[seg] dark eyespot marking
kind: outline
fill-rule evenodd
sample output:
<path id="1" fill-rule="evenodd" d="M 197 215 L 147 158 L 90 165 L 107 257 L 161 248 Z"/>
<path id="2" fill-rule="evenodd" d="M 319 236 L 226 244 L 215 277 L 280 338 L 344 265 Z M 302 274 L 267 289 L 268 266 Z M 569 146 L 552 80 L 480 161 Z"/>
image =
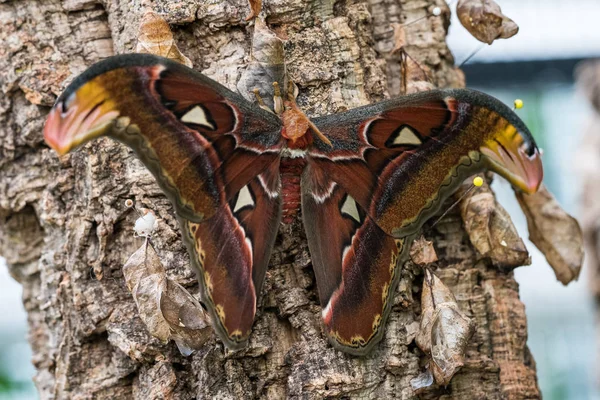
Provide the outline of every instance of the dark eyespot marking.
<path id="1" fill-rule="evenodd" d="M 536 147 L 533 143 L 529 142 L 528 143 L 524 143 L 524 149 L 525 153 L 528 157 L 532 157 L 535 155 L 536 151 Z"/>

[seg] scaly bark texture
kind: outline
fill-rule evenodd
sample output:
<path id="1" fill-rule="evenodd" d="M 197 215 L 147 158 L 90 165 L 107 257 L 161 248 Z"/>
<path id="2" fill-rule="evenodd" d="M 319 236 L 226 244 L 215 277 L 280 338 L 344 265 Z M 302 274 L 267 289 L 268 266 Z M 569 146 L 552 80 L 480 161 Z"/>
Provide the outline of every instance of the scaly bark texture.
<path id="1" fill-rule="evenodd" d="M 600 203 L 598 199 L 598 189 L 600 182 L 600 134 L 599 130 L 600 116 L 600 63 L 596 59 L 581 63 L 576 70 L 577 83 L 581 92 L 586 96 L 593 108 L 591 117 L 587 124 L 581 146 L 581 165 L 583 188 L 583 194 L 581 204 L 581 220 L 586 249 L 586 267 L 590 273 L 591 290 L 596 302 L 596 314 L 600 315 L 600 264 Z"/>
<path id="2" fill-rule="evenodd" d="M 457 209 L 429 231 L 441 259 L 435 272 L 453 291 L 462 310 L 476 321 L 477 330 L 468 347 L 465 365 L 446 388 L 432 387 L 416 395 L 409 382 L 421 372 L 426 359 L 414 343 L 420 316 L 421 269 L 406 265 L 383 341 L 368 357 L 356 358 L 330 348 L 321 332 L 320 309 L 304 232 L 298 222 L 281 230 L 272 258 L 250 344 L 245 351 L 229 352 L 213 337 L 203 349 L 186 358 L 180 355 L 173 343 L 165 345 L 147 334 L 124 282 L 121 266 L 142 242 L 133 236 L 132 227 L 137 215 L 125 206 L 126 198 L 155 211 L 160 220 L 153 242 L 169 276 L 196 294 L 198 290 L 171 206 L 150 175 L 127 148 L 104 138 L 60 159 L 43 144 L 42 129 L 45 116 L 60 90 L 77 74 L 96 61 L 116 53 L 130 52 L 135 46 L 138 23 L 148 5 L 171 22 L 180 49 L 192 60 L 196 69 L 234 90 L 249 58 L 253 26 L 244 20 L 249 11 L 247 0 L 166 0 L 153 2 L 138 0 L 0 0 L 0 254 L 6 258 L 12 275 L 23 285 L 38 390 L 42 399 L 191 398 L 381 398 L 508 399 L 539 398 L 534 364 L 526 345 L 527 334 L 525 313 L 512 272 L 496 268 L 472 248 Z M 394 26 L 426 16 L 436 5 L 443 9 L 441 17 L 428 17 L 406 27 L 407 53 L 430 70 L 435 86 L 462 86 L 463 80 L 444 41 L 450 12 L 443 0 L 263 0 L 263 9 L 270 27 L 285 40 L 288 69 L 300 89 L 299 104 L 312 116 L 337 112 L 401 94 L 401 53 L 394 53 Z"/>

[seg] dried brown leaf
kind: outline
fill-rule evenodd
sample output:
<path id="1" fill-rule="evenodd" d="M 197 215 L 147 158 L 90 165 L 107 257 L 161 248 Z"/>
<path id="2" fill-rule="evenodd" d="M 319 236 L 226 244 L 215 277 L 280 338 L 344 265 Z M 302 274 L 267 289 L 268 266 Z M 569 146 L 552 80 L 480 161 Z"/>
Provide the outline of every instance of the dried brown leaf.
<path id="1" fill-rule="evenodd" d="M 283 42 L 274 32 L 270 30 L 262 18 L 257 18 L 255 21 L 253 34 L 251 60 L 238 82 L 237 87 L 238 91 L 250 101 L 254 101 L 253 89 L 257 89 L 268 107 L 274 109 L 273 94 L 273 83 L 278 82 L 279 86 L 283 91 L 284 97 L 288 86 L 288 80 L 286 72 Z"/>
<path id="2" fill-rule="evenodd" d="M 170 338 L 170 330 L 169 325 L 160 312 L 159 307 L 159 300 L 162 293 L 166 288 L 166 272 L 157 255 L 153 247 L 146 241 L 127 261 L 123 268 L 123 272 L 127 286 L 132 294 L 138 309 L 140 318 L 146 326 L 150 334 L 165 342 Z"/>
<path id="3" fill-rule="evenodd" d="M 406 32 L 403 24 L 397 23 L 392 24 L 393 32 L 393 43 L 394 45 L 390 53 L 394 53 L 402 49 L 407 44 L 406 37 Z"/>
<path id="4" fill-rule="evenodd" d="M 423 235 L 417 239 L 413 241 L 410 251 L 410 257 L 414 263 L 420 265 L 429 264 L 437 261 L 438 259 L 437 255 L 433 246 L 433 242 L 425 239 Z"/>
<path id="5" fill-rule="evenodd" d="M 425 274 L 421 299 L 422 311 L 420 330 L 416 337 L 416 343 L 422 351 L 431 356 L 429 367 L 437 384 L 444 386 L 448 384 L 453 376 L 464 364 L 464 353 L 469 340 L 475 331 L 475 326 L 471 319 L 461 312 L 452 292 L 429 269 L 425 269 Z"/>
<path id="6" fill-rule="evenodd" d="M 421 298 L 421 303 L 422 311 L 421 316 L 420 329 L 416 337 L 416 343 L 422 351 L 429 354 L 431 351 L 431 328 L 433 324 L 436 313 L 436 306 L 448 303 L 457 303 L 451 291 L 426 267 Z"/>
<path id="7" fill-rule="evenodd" d="M 248 0 L 250 11 L 249 15 L 246 17 L 246 21 L 249 21 L 257 17 L 261 11 L 262 5 L 262 0 Z"/>
<path id="8" fill-rule="evenodd" d="M 565 212 L 560 206 L 554 197 L 542 183 L 537 193 L 530 195 L 517 192 L 516 196 L 522 209 L 526 216 L 531 240 L 545 256 L 555 273 L 557 279 L 565 285 L 578 278 L 583 262 L 584 252 L 582 231 L 577 220 Z"/>
<path id="9" fill-rule="evenodd" d="M 136 48 L 136 52 L 141 53 L 146 53 L 165 57 L 185 65 L 191 68 L 192 64 L 191 60 L 180 52 L 174 40 L 174 38 L 168 23 L 158 14 L 152 11 L 147 11 L 142 18 L 138 32 L 138 42 Z"/>
<path id="10" fill-rule="evenodd" d="M 401 66 L 402 88 L 404 94 L 409 94 L 432 90 L 434 86 L 430 79 L 428 69 L 427 67 L 420 64 L 403 49 L 400 49 L 401 55 Z"/>
<path id="11" fill-rule="evenodd" d="M 530 264 L 530 258 L 526 247 L 513 224 L 509 214 L 496 200 L 490 188 L 485 181 L 482 187 L 475 187 L 470 184 L 464 185 L 457 193 L 464 196 L 460 204 L 461 214 L 465 228 L 474 247 L 484 257 L 489 257 L 494 266 L 508 269 Z M 470 193 L 464 194 L 468 189 Z"/>
<path id="12" fill-rule="evenodd" d="M 167 278 L 167 286 L 160 299 L 160 309 L 164 318 L 169 324 L 171 328 L 171 337 L 176 343 L 180 351 L 185 355 L 191 354 L 194 349 L 199 349 L 209 340 L 212 335 L 212 328 L 210 324 L 210 319 L 200 304 L 187 290 L 177 283 Z"/>
<path id="13" fill-rule="evenodd" d="M 429 364 L 435 380 L 438 385 L 444 386 L 448 385 L 450 381 L 455 374 L 464 364 L 464 356 L 467 345 L 475 330 L 474 323 L 461 312 L 456 304 L 447 304 L 438 306 L 439 310 L 432 326 L 431 337 L 431 354 L 432 360 Z"/>
<path id="14" fill-rule="evenodd" d="M 182 354 L 189 355 L 194 350 L 201 348 L 212 335 L 209 318 L 200 304 L 185 288 L 169 279 L 166 275 L 166 271 L 152 245 L 148 240 L 128 259 L 123 268 L 123 272 L 127 286 L 131 293 L 137 306 L 140 318 L 146 326 L 150 334 L 165 342 L 171 339 L 175 341 Z"/>
<path id="15" fill-rule="evenodd" d="M 517 34 L 519 29 L 518 25 L 513 21 L 502 13 L 499 5 L 492 0 L 459 0 L 457 4 L 457 15 L 462 25 L 478 40 L 491 45 L 495 39 L 502 38 L 509 38 Z"/>

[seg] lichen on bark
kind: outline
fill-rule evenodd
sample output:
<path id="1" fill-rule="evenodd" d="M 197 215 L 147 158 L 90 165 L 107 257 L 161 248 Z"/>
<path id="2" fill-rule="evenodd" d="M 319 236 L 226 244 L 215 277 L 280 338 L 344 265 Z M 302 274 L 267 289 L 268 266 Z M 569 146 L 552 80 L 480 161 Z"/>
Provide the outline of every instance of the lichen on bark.
<path id="1" fill-rule="evenodd" d="M 383 340 L 369 356 L 360 359 L 332 349 L 321 331 L 320 308 L 304 233 L 298 222 L 281 229 L 271 260 L 251 340 L 245 351 L 230 352 L 214 337 L 191 357 L 182 357 L 174 344 L 164 344 L 147 333 L 125 284 L 121 267 L 141 243 L 131 232 L 137 216 L 124 204 L 127 199 L 154 211 L 160 220 L 153 242 L 169 278 L 196 294 L 198 290 L 171 206 L 145 168 L 126 147 L 104 138 L 60 159 L 43 144 L 42 126 L 49 107 L 66 83 L 92 63 L 113 54 L 130 52 L 135 48 L 137 28 L 148 5 L 165 17 L 172 27 L 178 47 L 200 71 L 233 90 L 249 60 L 252 31 L 247 0 L 168 0 L 157 2 L 143 0 L 30 0 L 0 2 L 0 254 L 7 259 L 11 273 L 23 286 L 38 390 L 42 399 L 131 398 L 387 398 L 510 399 L 539 397 L 534 364 L 526 345 L 526 318 L 512 271 L 497 269 L 488 258 L 482 258 L 470 243 L 457 209 L 428 231 L 440 258 L 436 274 L 453 292 L 462 311 L 475 321 L 477 329 L 467 348 L 465 364 L 446 388 L 433 387 L 417 396 L 409 382 L 423 370 L 424 356 L 413 342 L 419 326 L 422 271 L 410 263 L 405 266 Z M 288 71 L 300 90 L 299 103 L 310 117 L 337 112 L 401 94 L 401 55 L 388 52 L 394 45 L 394 26 L 425 16 L 436 5 L 446 10 L 440 17 L 428 17 L 406 28 L 406 52 L 430 71 L 435 86 L 462 86 L 464 81 L 445 43 L 449 14 L 444 1 L 414 0 L 325 1 L 263 0 L 263 11 L 271 28 L 284 39 Z M 102 278 L 91 271 L 102 270 Z"/>

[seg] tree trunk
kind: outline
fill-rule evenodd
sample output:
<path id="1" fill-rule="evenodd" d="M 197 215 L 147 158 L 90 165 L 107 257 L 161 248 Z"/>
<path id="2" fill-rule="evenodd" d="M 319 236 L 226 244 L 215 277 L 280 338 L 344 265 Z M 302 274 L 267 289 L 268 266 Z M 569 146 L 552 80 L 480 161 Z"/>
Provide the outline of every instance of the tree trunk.
<path id="1" fill-rule="evenodd" d="M 127 147 L 104 138 L 60 159 L 43 143 L 42 126 L 50 106 L 66 83 L 92 63 L 113 54 L 131 52 L 135 47 L 138 22 L 149 4 L 171 24 L 180 50 L 192 60 L 196 69 L 234 90 L 249 57 L 253 27 L 244 20 L 249 11 L 247 0 L 167 0 L 151 3 L 143 0 L 0 0 L 0 127 L 0 254 L 6 258 L 12 275 L 23 285 L 38 390 L 42 399 L 183 398 L 387 398 L 504 399 L 539 398 L 534 362 L 526 346 L 527 323 L 512 271 L 499 270 L 474 250 L 462 226 L 459 210 L 453 211 L 430 231 L 441 259 L 435 272 L 454 292 L 462 310 L 476 322 L 477 331 L 469 343 L 465 365 L 446 388 L 433 386 L 416 395 L 409 381 L 424 370 L 425 356 L 413 342 L 419 326 L 422 272 L 410 264 L 405 267 L 383 340 L 368 357 L 358 358 L 332 349 L 321 331 L 320 308 L 305 235 L 298 223 L 281 228 L 271 260 L 250 342 L 245 351 L 228 352 L 215 337 L 190 357 L 181 356 L 173 342 L 165 345 L 147 333 L 124 281 L 121 266 L 142 242 L 133 236 L 132 226 L 138 215 L 125 206 L 125 199 L 133 199 L 138 207 L 153 209 L 161 221 L 152 240 L 170 276 L 196 294 L 198 290 L 171 206 L 149 173 Z M 443 0 L 345 0 L 339 1 L 263 0 L 268 25 L 286 41 L 286 56 L 289 72 L 300 89 L 299 103 L 309 116 L 334 113 L 402 94 L 401 54 L 391 52 L 395 45 L 394 26 L 429 15 L 436 4 L 444 11 L 440 17 L 430 16 L 406 27 L 406 52 L 429 70 L 435 86 L 462 86 L 464 81 L 445 43 L 449 13 Z"/>
<path id="2" fill-rule="evenodd" d="M 585 129 L 581 146 L 580 161 L 583 186 L 583 193 L 580 206 L 581 210 L 581 221 L 584 235 L 586 250 L 586 266 L 589 276 L 590 288 L 595 301 L 596 309 L 596 324 L 600 324 L 600 306 L 600 203 L 598 199 L 598 190 L 600 182 L 600 134 L 599 130 L 600 116 L 600 62 L 596 60 L 589 60 L 579 64 L 576 70 L 576 79 L 580 90 L 588 99 L 593 111 Z"/>

